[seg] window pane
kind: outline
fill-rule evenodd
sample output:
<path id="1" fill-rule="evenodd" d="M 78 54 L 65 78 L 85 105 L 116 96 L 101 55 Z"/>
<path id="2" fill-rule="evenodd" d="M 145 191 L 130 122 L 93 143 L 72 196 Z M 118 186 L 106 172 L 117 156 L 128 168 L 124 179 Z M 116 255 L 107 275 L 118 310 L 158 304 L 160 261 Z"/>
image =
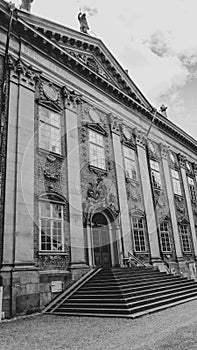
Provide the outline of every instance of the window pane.
<path id="1" fill-rule="evenodd" d="M 173 183 L 174 193 L 180 195 L 182 195 L 181 187 L 180 182 L 179 180 L 175 179 L 173 179 Z"/>
<path id="2" fill-rule="evenodd" d="M 135 159 L 135 154 L 134 150 L 128 147 L 124 146 L 123 145 L 123 149 L 124 157 L 128 158 L 134 161 Z"/>
<path id="3" fill-rule="evenodd" d="M 53 218 L 57 218 L 61 219 L 62 215 L 62 206 L 58 204 L 52 204 L 53 214 Z"/>
<path id="4" fill-rule="evenodd" d="M 50 209 L 50 203 L 48 202 L 41 202 L 41 216 L 44 217 L 49 217 L 51 216 Z"/>
<path id="5" fill-rule="evenodd" d="M 150 165 L 151 169 L 153 169 L 159 172 L 159 166 L 158 162 L 151 160 L 150 161 Z"/>
<path id="6" fill-rule="evenodd" d="M 177 171 L 173 169 L 171 169 L 172 175 L 172 177 L 179 180 L 179 175 L 178 171 Z"/>

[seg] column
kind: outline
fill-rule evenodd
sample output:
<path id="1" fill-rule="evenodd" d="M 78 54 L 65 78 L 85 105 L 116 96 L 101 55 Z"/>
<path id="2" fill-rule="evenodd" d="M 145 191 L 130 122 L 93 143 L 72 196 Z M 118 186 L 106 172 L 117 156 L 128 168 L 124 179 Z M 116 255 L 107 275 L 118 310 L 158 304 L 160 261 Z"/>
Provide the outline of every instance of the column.
<path id="1" fill-rule="evenodd" d="M 194 250 L 195 258 L 197 258 L 197 240 L 195 226 L 193 215 L 193 213 L 190 196 L 188 185 L 187 177 L 186 175 L 185 164 L 186 158 L 184 155 L 180 154 L 178 156 L 179 160 L 179 164 L 180 166 L 183 184 L 187 206 L 188 211 L 188 215 L 190 224 Z"/>
<path id="2" fill-rule="evenodd" d="M 4 233 L 4 241 L 3 264 L 6 265 L 14 264 L 19 268 L 26 268 L 34 264 L 34 245 L 33 236 L 34 214 L 34 110 L 35 74 L 27 67 L 22 64 L 19 60 L 14 66 L 10 74 L 9 118 L 7 148 L 6 190 L 5 195 L 5 210 Z"/>
<path id="3" fill-rule="evenodd" d="M 161 265 L 161 260 L 159 246 L 157 230 L 157 226 L 154 208 L 152 194 L 149 172 L 146 153 L 146 136 L 141 130 L 135 129 L 136 143 L 139 162 L 139 167 L 141 179 L 143 194 L 145 208 L 148 233 L 150 246 L 151 260 L 154 265 Z"/>
<path id="4" fill-rule="evenodd" d="M 116 175 L 117 187 L 119 200 L 120 214 L 120 225 L 122 229 L 122 233 L 124 250 L 124 257 L 128 257 L 128 252 L 133 250 L 131 236 L 131 229 L 129 213 L 127 197 L 125 181 L 125 176 L 121 144 L 120 139 L 120 133 L 119 126 L 120 122 L 118 119 L 111 116 L 111 126 L 112 136 L 114 155 Z"/>
<path id="5" fill-rule="evenodd" d="M 181 245 L 179 232 L 178 228 L 177 221 L 176 213 L 174 203 L 174 194 L 172 184 L 169 167 L 168 160 L 168 149 L 167 145 L 161 144 L 160 145 L 162 160 L 164 175 L 165 182 L 166 186 L 167 198 L 168 196 L 169 209 L 171 220 L 173 233 L 175 245 L 176 254 L 178 261 L 183 260 L 183 257 Z"/>
<path id="6" fill-rule="evenodd" d="M 79 138 L 78 131 L 78 105 L 80 101 L 78 96 L 73 92 L 69 92 L 66 87 L 63 89 L 65 101 L 66 134 L 67 148 L 67 157 L 68 179 L 68 191 L 70 228 L 71 260 L 71 267 L 78 269 L 82 268 L 85 264 L 84 243 L 83 220 L 82 202 L 81 193 L 80 168 Z"/>

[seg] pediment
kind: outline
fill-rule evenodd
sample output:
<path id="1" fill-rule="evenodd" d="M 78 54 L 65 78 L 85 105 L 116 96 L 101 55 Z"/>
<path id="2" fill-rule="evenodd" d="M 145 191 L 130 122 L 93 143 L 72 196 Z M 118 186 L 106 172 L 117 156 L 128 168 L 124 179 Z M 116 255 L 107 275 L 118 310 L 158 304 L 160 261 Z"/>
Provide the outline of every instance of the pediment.
<path id="1" fill-rule="evenodd" d="M 145 217 L 145 213 L 141 210 L 140 209 L 136 209 L 132 211 L 131 214 L 132 217 Z"/>
<path id="2" fill-rule="evenodd" d="M 97 73 L 98 77 L 100 76 L 104 81 L 111 83 L 111 85 L 119 89 L 119 91 L 130 97 L 140 105 L 151 111 L 152 110 L 152 106 L 142 93 L 137 87 L 128 74 L 121 66 L 112 54 L 100 39 L 66 27 L 45 19 L 28 13 L 28 14 L 23 11 L 19 11 L 19 17 L 39 33 L 53 44 L 53 42 L 70 55 L 77 61 L 83 63 L 88 69 Z"/>
<path id="3" fill-rule="evenodd" d="M 94 131 L 95 131 L 102 134 L 102 135 L 106 135 L 106 132 L 104 128 L 98 123 L 87 123 L 87 125 L 86 123 L 87 127 Z"/>
<path id="4" fill-rule="evenodd" d="M 102 66 L 102 65 L 97 58 L 96 58 L 91 54 L 84 51 L 76 50 L 71 49 L 67 47 L 61 46 L 62 47 L 70 54 L 78 60 L 85 64 L 88 68 L 94 71 L 99 75 L 113 84 L 119 87 L 120 87 L 113 77 L 108 74 L 106 68 Z"/>
<path id="5" fill-rule="evenodd" d="M 60 107 L 59 106 L 59 105 L 54 102 L 49 100 L 39 99 L 38 98 L 37 102 L 44 107 L 51 109 L 56 112 L 58 113 L 62 112 L 62 108 Z"/>
<path id="6" fill-rule="evenodd" d="M 189 222 L 186 218 L 182 218 L 179 222 L 179 225 L 188 225 L 189 223 Z"/>

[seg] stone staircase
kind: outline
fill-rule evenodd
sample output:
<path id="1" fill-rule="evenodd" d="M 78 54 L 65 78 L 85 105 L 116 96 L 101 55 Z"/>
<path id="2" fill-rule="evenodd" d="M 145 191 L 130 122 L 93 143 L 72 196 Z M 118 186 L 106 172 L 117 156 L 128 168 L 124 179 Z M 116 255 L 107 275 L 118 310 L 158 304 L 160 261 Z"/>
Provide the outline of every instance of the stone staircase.
<path id="1" fill-rule="evenodd" d="M 59 315 L 97 316 L 126 317 L 135 318 L 151 312 L 155 312 L 175 305 L 189 301 L 197 298 L 197 283 L 192 280 L 169 274 L 148 268 L 141 267 L 135 268 L 116 268 L 109 270 L 101 270 L 90 279 L 68 298 L 64 297 L 47 309 L 47 313 Z"/>

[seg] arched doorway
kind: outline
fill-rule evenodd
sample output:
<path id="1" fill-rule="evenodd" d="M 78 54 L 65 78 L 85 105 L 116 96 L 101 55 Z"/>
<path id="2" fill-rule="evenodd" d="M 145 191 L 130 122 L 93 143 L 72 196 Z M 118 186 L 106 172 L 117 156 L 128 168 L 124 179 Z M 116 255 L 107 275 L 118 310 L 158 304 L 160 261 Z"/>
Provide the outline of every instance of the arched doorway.
<path id="1" fill-rule="evenodd" d="M 109 228 L 107 219 L 105 215 L 101 213 L 95 213 L 92 218 L 92 231 L 93 243 L 94 255 L 95 265 L 99 267 L 106 268 L 110 268 L 112 265 L 111 260 L 110 241 Z"/>

